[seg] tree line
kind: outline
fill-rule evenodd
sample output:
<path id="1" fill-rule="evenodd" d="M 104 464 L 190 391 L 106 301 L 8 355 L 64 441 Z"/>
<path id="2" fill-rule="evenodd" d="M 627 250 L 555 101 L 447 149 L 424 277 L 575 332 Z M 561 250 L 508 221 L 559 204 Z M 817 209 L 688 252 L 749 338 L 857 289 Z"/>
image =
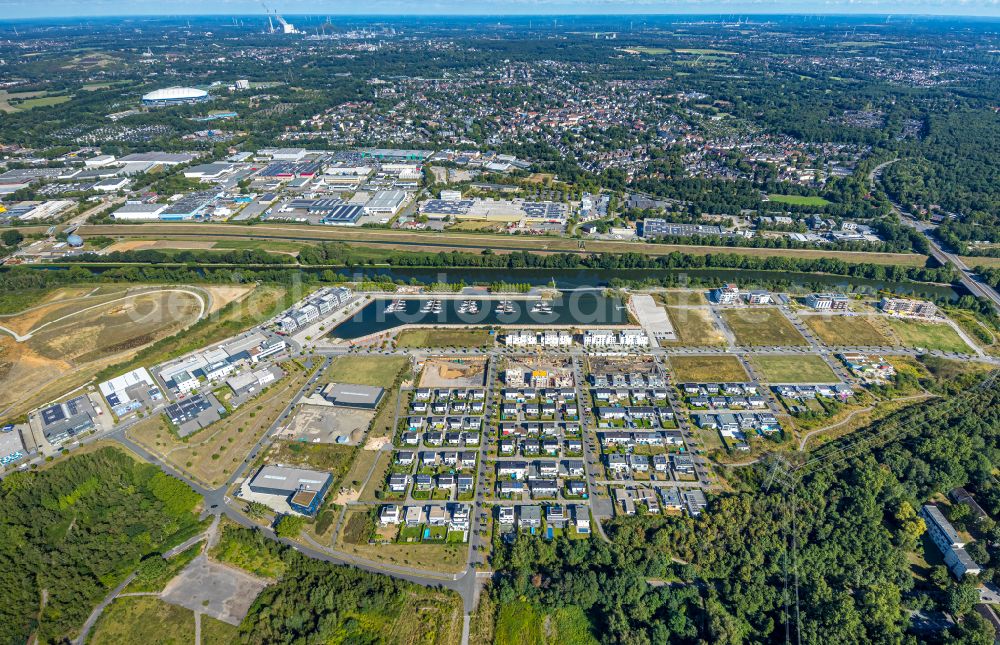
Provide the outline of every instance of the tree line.
<path id="1" fill-rule="evenodd" d="M 612 520 L 606 527 L 611 544 L 596 539 L 573 541 L 563 538 L 549 541 L 521 533 L 510 546 L 498 542 L 494 565 L 498 573 L 492 592 L 502 617 L 504 606 L 525 601 L 547 616 L 559 608 L 579 607 L 589 619 L 591 634 L 601 643 L 639 645 L 658 643 L 734 643 L 779 641 L 786 625 L 805 642 L 915 643 L 926 638 L 939 642 L 991 644 L 993 629 L 972 610 L 977 598 L 972 581 L 956 582 L 939 566 L 923 577 L 913 575 L 907 553 L 921 551 L 924 524 L 915 512 L 928 497 L 960 485 L 996 489 L 991 476 L 1000 456 L 1000 388 L 995 384 L 970 396 L 934 400 L 902 410 L 863 430 L 873 442 L 849 459 L 827 459 L 793 486 L 780 476 L 773 487 L 763 486 L 771 472 L 760 466 L 735 482 L 736 491 L 715 495 L 701 517 L 640 514 Z M 910 610 L 945 610 L 959 622 L 919 635 L 911 630 Z M 999 544 L 989 532 L 980 557 L 987 570 L 979 579 L 992 580 Z M 851 441 L 846 439 L 829 447 L 834 452 Z M 798 598 L 790 596 L 794 574 Z"/>
<path id="2" fill-rule="evenodd" d="M 116 448 L 105 448 L 91 453 L 73 457 L 46 470 L 11 473 L 0 484 L 0 535 L 0 640 L 10 643 L 27 641 L 30 634 L 37 633 L 39 642 L 66 641 L 82 624 L 95 605 L 146 558 L 160 558 L 162 552 L 196 534 L 201 527 L 193 511 L 201 499 L 192 489 L 151 465 L 140 463 Z"/>

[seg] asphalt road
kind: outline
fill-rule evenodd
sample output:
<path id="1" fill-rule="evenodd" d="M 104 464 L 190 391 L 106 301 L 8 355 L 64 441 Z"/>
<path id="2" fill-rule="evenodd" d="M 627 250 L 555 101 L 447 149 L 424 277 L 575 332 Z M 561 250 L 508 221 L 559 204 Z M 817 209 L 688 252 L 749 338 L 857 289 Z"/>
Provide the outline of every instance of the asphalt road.
<path id="1" fill-rule="evenodd" d="M 893 209 L 903 223 L 914 228 L 927 239 L 932 256 L 942 264 L 951 263 L 959 272 L 961 283 L 969 292 L 979 297 L 985 298 L 990 301 L 994 308 L 1000 310 L 1000 293 L 987 284 L 962 261 L 960 257 L 945 250 L 937 241 L 933 233 L 936 227 L 926 222 L 919 220 L 909 213 L 903 210 L 902 205 L 890 200 Z M 878 165 L 869 174 L 869 181 L 873 188 L 879 178 L 883 169 L 898 160 L 892 160 Z"/>
<path id="2" fill-rule="evenodd" d="M 258 529 L 269 538 L 283 543 L 309 557 L 337 564 L 355 566 L 364 570 L 384 574 L 425 586 L 453 590 L 462 597 L 466 618 L 463 627 L 463 643 L 468 639 L 469 614 L 474 610 L 481 581 L 490 578 L 491 572 L 478 570 L 486 564 L 479 549 L 486 541 L 477 534 L 487 492 L 482 470 L 478 468 L 470 524 L 469 546 L 466 569 L 458 574 L 446 574 L 373 561 L 337 551 L 314 542 L 310 545 L 279 538 L 268 528 L 263 528 L 244 515 L 228 494 L 233 485 L 243 477 L 258 455 L 272 440 L 274 435 L 303 396 L 315 388 L 315 384 L 335 356 L 348 352 L 343 348 L 320 348 L 309 349 L 311 359 L 323 362 L 315 376 L 304 384 L 223 485 L 216 488 L 208 488 L 171 466 L 127 436 L 127 431 L 136 420 L 128 421 L 111 431 L 88 436 L 80 440 L 79 445 L 106 438 L 115 440 L 145 460 L 156 465 L 166 473 L 184 481 L 203 497 L 206 515 L 224 515 L 243 527 Z M 659 364 L 669 355 L 721 355 L 819 353 L 837 369 L 829 354 L 854 351 L 892 355 L 916 355 L 922 353 L 912 349 L 896 347 L 835 347 L 822 344 L 804 326 L 794 313 L 782 306 L 782 312 L 806 338 L 808 345 L 800 347 L 737 347 L 731 337 L 728 347 L 649 348 L 629 353 L 653 356 Z M 588 414 L 579 416 L 584 432 L 584 461 L 588 483 L 593 492 L 607 483 L 597 477 L 590 467 L 598 462 L 600 453 L 590 429 Z M 585 353 L 579 346 L 549 354 L 572 358 L 578 401 L 583 401 L 584 376 L 581 364 Z M 605 496 L 592 494 L 587 502 L 597 522 L 596 531 L 603 537 L 599 521 L 613 515 L 613 503 Z M 674 398 L 670 399 L 689 451 L 698 456 L 702 449 Z M 445 349 L 422 352 L 426 354 L 459 356 L 482 354 L 482 350 Z M 699 486 L 706 487 L 713 483 L 700 455 L 698 461 Z M 374 354 L 412 354 L 352 347 L 349 353 Z M 954 353 L 930 352 L 930 354 L 963 360 L 983 358 Z M 487 383 L 490 389 L 495 382 L 495 362 L 491 360 Z M 494 397 L 488 388 L 486 418 L 491 416 Z M 480 464 L 484 463 L 489 440 L 480 443 Z M 493 349 L 490 354 L 504 355 L 508 350 Z M 295 345 L 292 350 L 300 355 L 303 349 Z M 1000 359 L 988 358 L 989 362 L 1000 364 Z M 993 292 L 995 302 L 1000 302 L 1000 295 Z M 104 606 L 113 599 L 113 595 L 105 600 Z M 626 480 L 614 484 L 630 484 Z"/>

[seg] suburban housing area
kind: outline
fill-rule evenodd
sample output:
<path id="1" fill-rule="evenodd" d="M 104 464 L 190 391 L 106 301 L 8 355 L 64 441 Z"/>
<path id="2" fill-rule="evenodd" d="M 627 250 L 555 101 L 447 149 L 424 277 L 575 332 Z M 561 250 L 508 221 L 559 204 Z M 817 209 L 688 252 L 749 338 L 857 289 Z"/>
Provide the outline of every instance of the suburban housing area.
<path id="1" fill-rule="evenodd" d="M 999 69 L 1000 23 L 991 18 L 855 15 L 638 15 L 638 5 L 615 5 L 616 15 L 520 16 L 284 15 L 284 8 L 231 5 L 233 15 L 32 18 L 65 9 L 12 1 L 0 27 L 0 639 L 12 643 L 339 643 L 467 645 L 772 643 L 1000 643 L 1000 278 Z M 844 11 L 886 11 L 860 0 Z"/>

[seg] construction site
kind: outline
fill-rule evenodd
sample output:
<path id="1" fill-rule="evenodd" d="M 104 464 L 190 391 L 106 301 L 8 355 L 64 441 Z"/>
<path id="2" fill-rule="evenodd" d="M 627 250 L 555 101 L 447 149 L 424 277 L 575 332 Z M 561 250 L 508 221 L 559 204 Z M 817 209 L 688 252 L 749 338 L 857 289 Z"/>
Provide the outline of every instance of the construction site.
<path id="1" fill-rule="evenodd" d="M 423 363 L 419 385 L 421 387 L 482 387 L 485 383 L 485 376 L 488 358 L 484 357 L 464 357 L 460 358 L 430 357 Z"/>

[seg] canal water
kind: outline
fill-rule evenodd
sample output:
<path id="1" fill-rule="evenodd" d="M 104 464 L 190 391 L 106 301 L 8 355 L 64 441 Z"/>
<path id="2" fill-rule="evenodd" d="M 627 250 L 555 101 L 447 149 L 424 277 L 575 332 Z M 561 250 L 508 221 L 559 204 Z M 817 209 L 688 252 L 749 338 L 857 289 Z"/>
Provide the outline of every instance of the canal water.
<path id="1" fill-rule="evenodd" d="M 430 306 L 435 300 L 433 296 L 420 299 L 376 299 L 350 318 L 341 323 L 329 333 L 329 337 L 350 340 L 406 325 L 442 326 L 457 325 L 493 326 L 498 325 L 533 326 L 548 325 L 619 325 L 628 323 L 628 316 L 623 302 L 617 298 L 604 297 L 599 291 L 569 291 L 552 300 L 487 298 L 440 298 L 437 308 Z M 464 305 L 470 301 L 476 304 L 476 310 L 470 310 Z"/>

